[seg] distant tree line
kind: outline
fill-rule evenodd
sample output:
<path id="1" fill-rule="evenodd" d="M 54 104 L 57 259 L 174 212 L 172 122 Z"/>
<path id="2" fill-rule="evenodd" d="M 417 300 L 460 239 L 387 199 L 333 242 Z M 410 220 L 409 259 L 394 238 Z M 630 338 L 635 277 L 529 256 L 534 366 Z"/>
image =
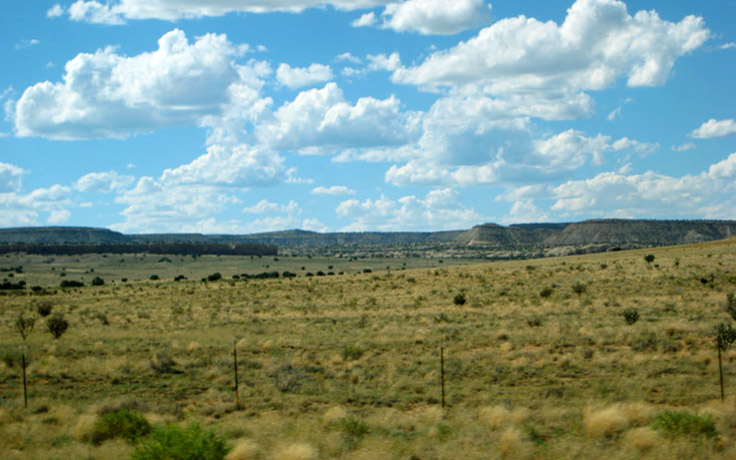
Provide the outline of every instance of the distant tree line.
<path id="1" fill-rule="evenodd" d="M 143 253 L 181 255 L 249 255 L 272 256 L 278 255 L 278 248 L 273 245 L 242 243 L 201 243 L 179 242 L 173 243 L 155 242 L 153 243 L 112 244 L 58 244 L 60 245 L 13 243 L 0 244 L 0 254 L 15 253 L 23 252 L 28 254 L 51 255 L 70 255 L 110 253 L 117 254 Z"/>

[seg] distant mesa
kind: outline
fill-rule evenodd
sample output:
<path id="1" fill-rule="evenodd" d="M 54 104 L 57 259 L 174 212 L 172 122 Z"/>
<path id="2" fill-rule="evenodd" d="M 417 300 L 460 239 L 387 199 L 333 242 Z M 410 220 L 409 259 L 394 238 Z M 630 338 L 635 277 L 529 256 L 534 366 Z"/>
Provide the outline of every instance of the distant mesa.
<path id="1" fill-rule="evenodd" d="M 0 229 L 0 252 L 24 252 L 55 253 L 49 251 L 118 252 L 143 252 L 181 254 L 244 254 L 275 255 L 280 247 L 355 246 L 368 245 L 399 246 L 436 244 L 463 247 L 520 249 L 595 246 L 600 250 L 617 245 L 628 246 L 659 246 L 695 243 L 723 239 L 736 235 L 736 221 L 700 220 L 651 220 L 596 219 L 573 223 L 535 223 L 504 226 L 492 223 L 478 225 L 468 230 L 433 232 L 349 232 L 321 233 L 296 229 L 283 231 L 240 235 L 168 234 L 147 234 L 127 235 L 106 229 L 79 227 L 29 227 Z"/>

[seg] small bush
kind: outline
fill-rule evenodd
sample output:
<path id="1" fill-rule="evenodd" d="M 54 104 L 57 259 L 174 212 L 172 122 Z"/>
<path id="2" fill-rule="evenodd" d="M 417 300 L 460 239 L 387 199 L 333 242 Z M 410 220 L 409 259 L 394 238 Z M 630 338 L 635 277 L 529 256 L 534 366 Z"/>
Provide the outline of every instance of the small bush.
<path id="1" fill-rule="evenodd" d="M 122 438 L 132 442 L 148 435 L 151 431 L 151 426 L 145 418 L 133 411 L 126 409 L 116 411 L 105 414 L 96 421 L 89 436 L 89 441 L 96 445 L 113 438 Z"/>
<path id="2" fill-rule="evenodd" d="M 655 260 L 655 256 L 651 254 L 648 254 L 644 256 L 644 260 L 649 264 L 650 264 Z"/>
<path id="3" fill-rule="evenodd" d="M 79 281 L 71 280 L 63 280 L 60 284 L 61 289 L 62 288 L 68 288 L 83 287 L 84 283 Z"/>
<path id="4" fill-rule="evenodd" d="M 454 296 L 453 301 L 454 304 L 459 306 L 464 305 L 467 301 L 466 297 L 463 293 L 459 293 Z"/>
<path id="5" fill-rule="evenodd" d="M 540 297 L 545 298 L 547 298 L 551 296 L 553 292 L 553 289 L 549 287 L 546 287 L 540 291 Z"/>
<path id="6" fill-rule="evenodd" d="M 176 369 L 175 370 L 176 363 L 172 357 L 166 351 L 161 351 L 154 356 L 150 360 L 150 365 L 153 370 L 159 373 L 172 373 L 174 374 L 182 372 Z"/>
<path id="7" fill-rule="evenodd" d="M 55 339 L 59 339 L 66 331 L 68 328 L 69 324 L 68 322 L 61 313 L 55 313 L 47 319 L 47 327 L 49 332 L 53 335 Z"/>
<path id="8" fill-rule="evenodd" d="M 131 460 L 223 460 L 230 448 L 224 438 L 220 437 L 213 430 L 205 430 L 195 423 L 183 428 L 173 425 L 154 429 L 150 436 L 141 440 L 132 455 Z"/>
<path id="9" fill-rule="evenodd" d="M 363 348 L 357 345 L 346 344 L 342 351 L 342 356 L 345 361 L 352 360 L 356 360 L 362 357 L 364 353 Z"/>
<path id="10" fill-rule="evenodd" d="M 627 308 L 622 314 L 622 315 L 628 325 L 632 325 L 638 321 L 639 317 L 639 315 L 638 311 L 634 308 Z"/>
<path id="11" fill-rule="evenodd" d="M 21 336 L 24 341 L 32 331 L 35 324 L 35 318 L 29 317 L 25 317 L 22 313 L 19 314 L 14 323 L 15 328 Z"/>
<path id="12" fill-rule="evenodd" d="M 91 282 L 92 286 L 100 286 L 104 285 L 104 280 L 100 277 L 94 277 Z"/>
<path id="13" fill-rule="evenodd" d="M 220 280 L 222 277 L 221 273 L 217 272 L 214 273 L 209 275 L 208 274 L 207 280 L 210 282 L 214 282 Z"/>
<path id="14" fill-rule="evenodd" d="M 527 324 L 531 327 L 538 327 L 542 325 L 542 321 L 540 317 L 538 316 L 532 316 L 534 317 L 527 318 Z"/>
<path id="15" fill-rule="evenodd" d="M 577 283 L 573 284 L 572 289 L 575 294 L 580 295 L 584 294 L 587 290 L 587 286 L 584 284 L 580 282 L 575 282 Z"/>
<path id="16" fill-rule="evenodd" d="M 291 393 L 297 391 L 302 386 L 304 379 L 304 373 L 299 369 L 289 364 L 278 367 L 273 375 L 274 383 L 277 389 L 283 393 Z"/>
<path id="17" fill-rule="evenodd" d="M 37 305 L 37 310 L 38 314 L 42 317 L 47 317 L 51 313 L 53 306 L 51 302 L 47 301 L 43 301 Z"/>
<path id="18" fill-rule="evenodd" d="M 154 274 L 149 277 L 150 280 L 155 281 L 160 279 L 158 275 Z"/>
<path id="19" fill-rule="evenodd" d="M 652 427 L 663 432 L 667 435 L 673 437 L 685 436 L 713 438 L 718 435 L 714 419 L 710 414 L 699 415 L 691 413 L 687 411 L 677 411 L 667 410 L 657 415 L 652 423 Z"/>

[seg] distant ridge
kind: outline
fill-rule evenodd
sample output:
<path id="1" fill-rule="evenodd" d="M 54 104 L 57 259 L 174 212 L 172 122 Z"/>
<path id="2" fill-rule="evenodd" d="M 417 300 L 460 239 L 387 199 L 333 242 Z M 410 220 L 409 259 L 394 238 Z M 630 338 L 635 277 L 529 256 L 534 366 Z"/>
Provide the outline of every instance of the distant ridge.
<path id="1" fill-rule="evenodd" d="M 539 223 L 517 224 L 506 226 L 490 223 L 478 225 L 468 230 L 436 232 L 349 232 L 321 233 L 296 229 L 284 231 L 239 235 L 169 234 L 147 234 L 127 235 L 106 229 L 79 227 L 29 227 L 0 229 L 0 244 L 76 245 L 146 245 L 183 243 L 194 244 L 256 244 L 283 247 L 314 247 L 318 246 L 371 245 L 395 246 L 440 244 L 470 247 L 507 248 L 547 248 L 594 245 L 655 246 L 693 243 L 723 239 L 736 235 L 736 221 L 702 220 L 652 220 L 594 219 L 575 223 Z"/>

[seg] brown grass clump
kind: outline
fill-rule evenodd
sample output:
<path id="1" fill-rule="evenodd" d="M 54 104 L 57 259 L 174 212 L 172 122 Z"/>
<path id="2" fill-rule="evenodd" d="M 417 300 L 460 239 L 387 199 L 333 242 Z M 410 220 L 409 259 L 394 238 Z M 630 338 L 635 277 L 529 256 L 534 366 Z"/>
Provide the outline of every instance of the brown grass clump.
<path id="1" fill-rule="evenodd" d="M 622 406 L 622 411 L 632 426 L 642 426 L 650 423 L 656 413 L 656 409 L 648 404 L 640 402 L 636 402 L 634 403 L 626 404 Z"/>
<path id="2" fill-rule="evenodd" d="M 81 414 L 77 420 L 74 431 L 74 438 L 81 441 L 86 441 L 91 434 L 95 423 L 98 417 L 94 414 Z"/>
<path id="3" fill-rule="evenodd" d="M 225 460 L 251 460 L 260 458 L 261 453 L 258 444 L 251 440 L 243 439 L 237 441 L 234 448 L 225 456 Z"/>
<path id="4" fill-rule="evenodd" d="M 623 441 L 625 444 L 640 451 L 647 451 L 661 444 L 663 441 L 658 432 L 648 427 L 639 427 L 628 431 L 625 435 Z"/>
<path id="5" fill-rule="evenodd" d="M 492 407 L 484 407 L 479 410 L 479 419 L 491 429 L 497 429 L 504 425 L 509 418 L 510 412 L 506 408 L 499 406 L 494 406 Z"/>
<path id="6" fill-rule="evenodd" d="M 304 443 L 296 443 L 281 448 L 276 451 L 272 457 L 273 460 L 316 460 L 318 457 L 318 452 L 312 445 Z"/>
<path id="7" fill-rule="evenodd" d="M 625 430 L 629 424 L 629 420 L 620 406 L 613 406 L 598 410 L 590 408 L 584 409 L 583 419 L 586 435 L 591 438 L 596 438 L 611 437 Z"/>
<path id="8" fill-rule="evenodd" d="M 325 425 L 329 425 L 338 421 L 344 419 L 349 415 L 347 410 L 343 407 L 340 406 L 336 406 L 331 408 L 324 414 L 323 418 L 323 422 Z"/>
<path id="9" fill-rule="evenodd" d="M 524 456 L 524 446 L 522 434 L 518 429 L 511 427 L 505 430 L 501 435 L 499 439 L 499 450 L 504 458 L 520 458 Z"/>

